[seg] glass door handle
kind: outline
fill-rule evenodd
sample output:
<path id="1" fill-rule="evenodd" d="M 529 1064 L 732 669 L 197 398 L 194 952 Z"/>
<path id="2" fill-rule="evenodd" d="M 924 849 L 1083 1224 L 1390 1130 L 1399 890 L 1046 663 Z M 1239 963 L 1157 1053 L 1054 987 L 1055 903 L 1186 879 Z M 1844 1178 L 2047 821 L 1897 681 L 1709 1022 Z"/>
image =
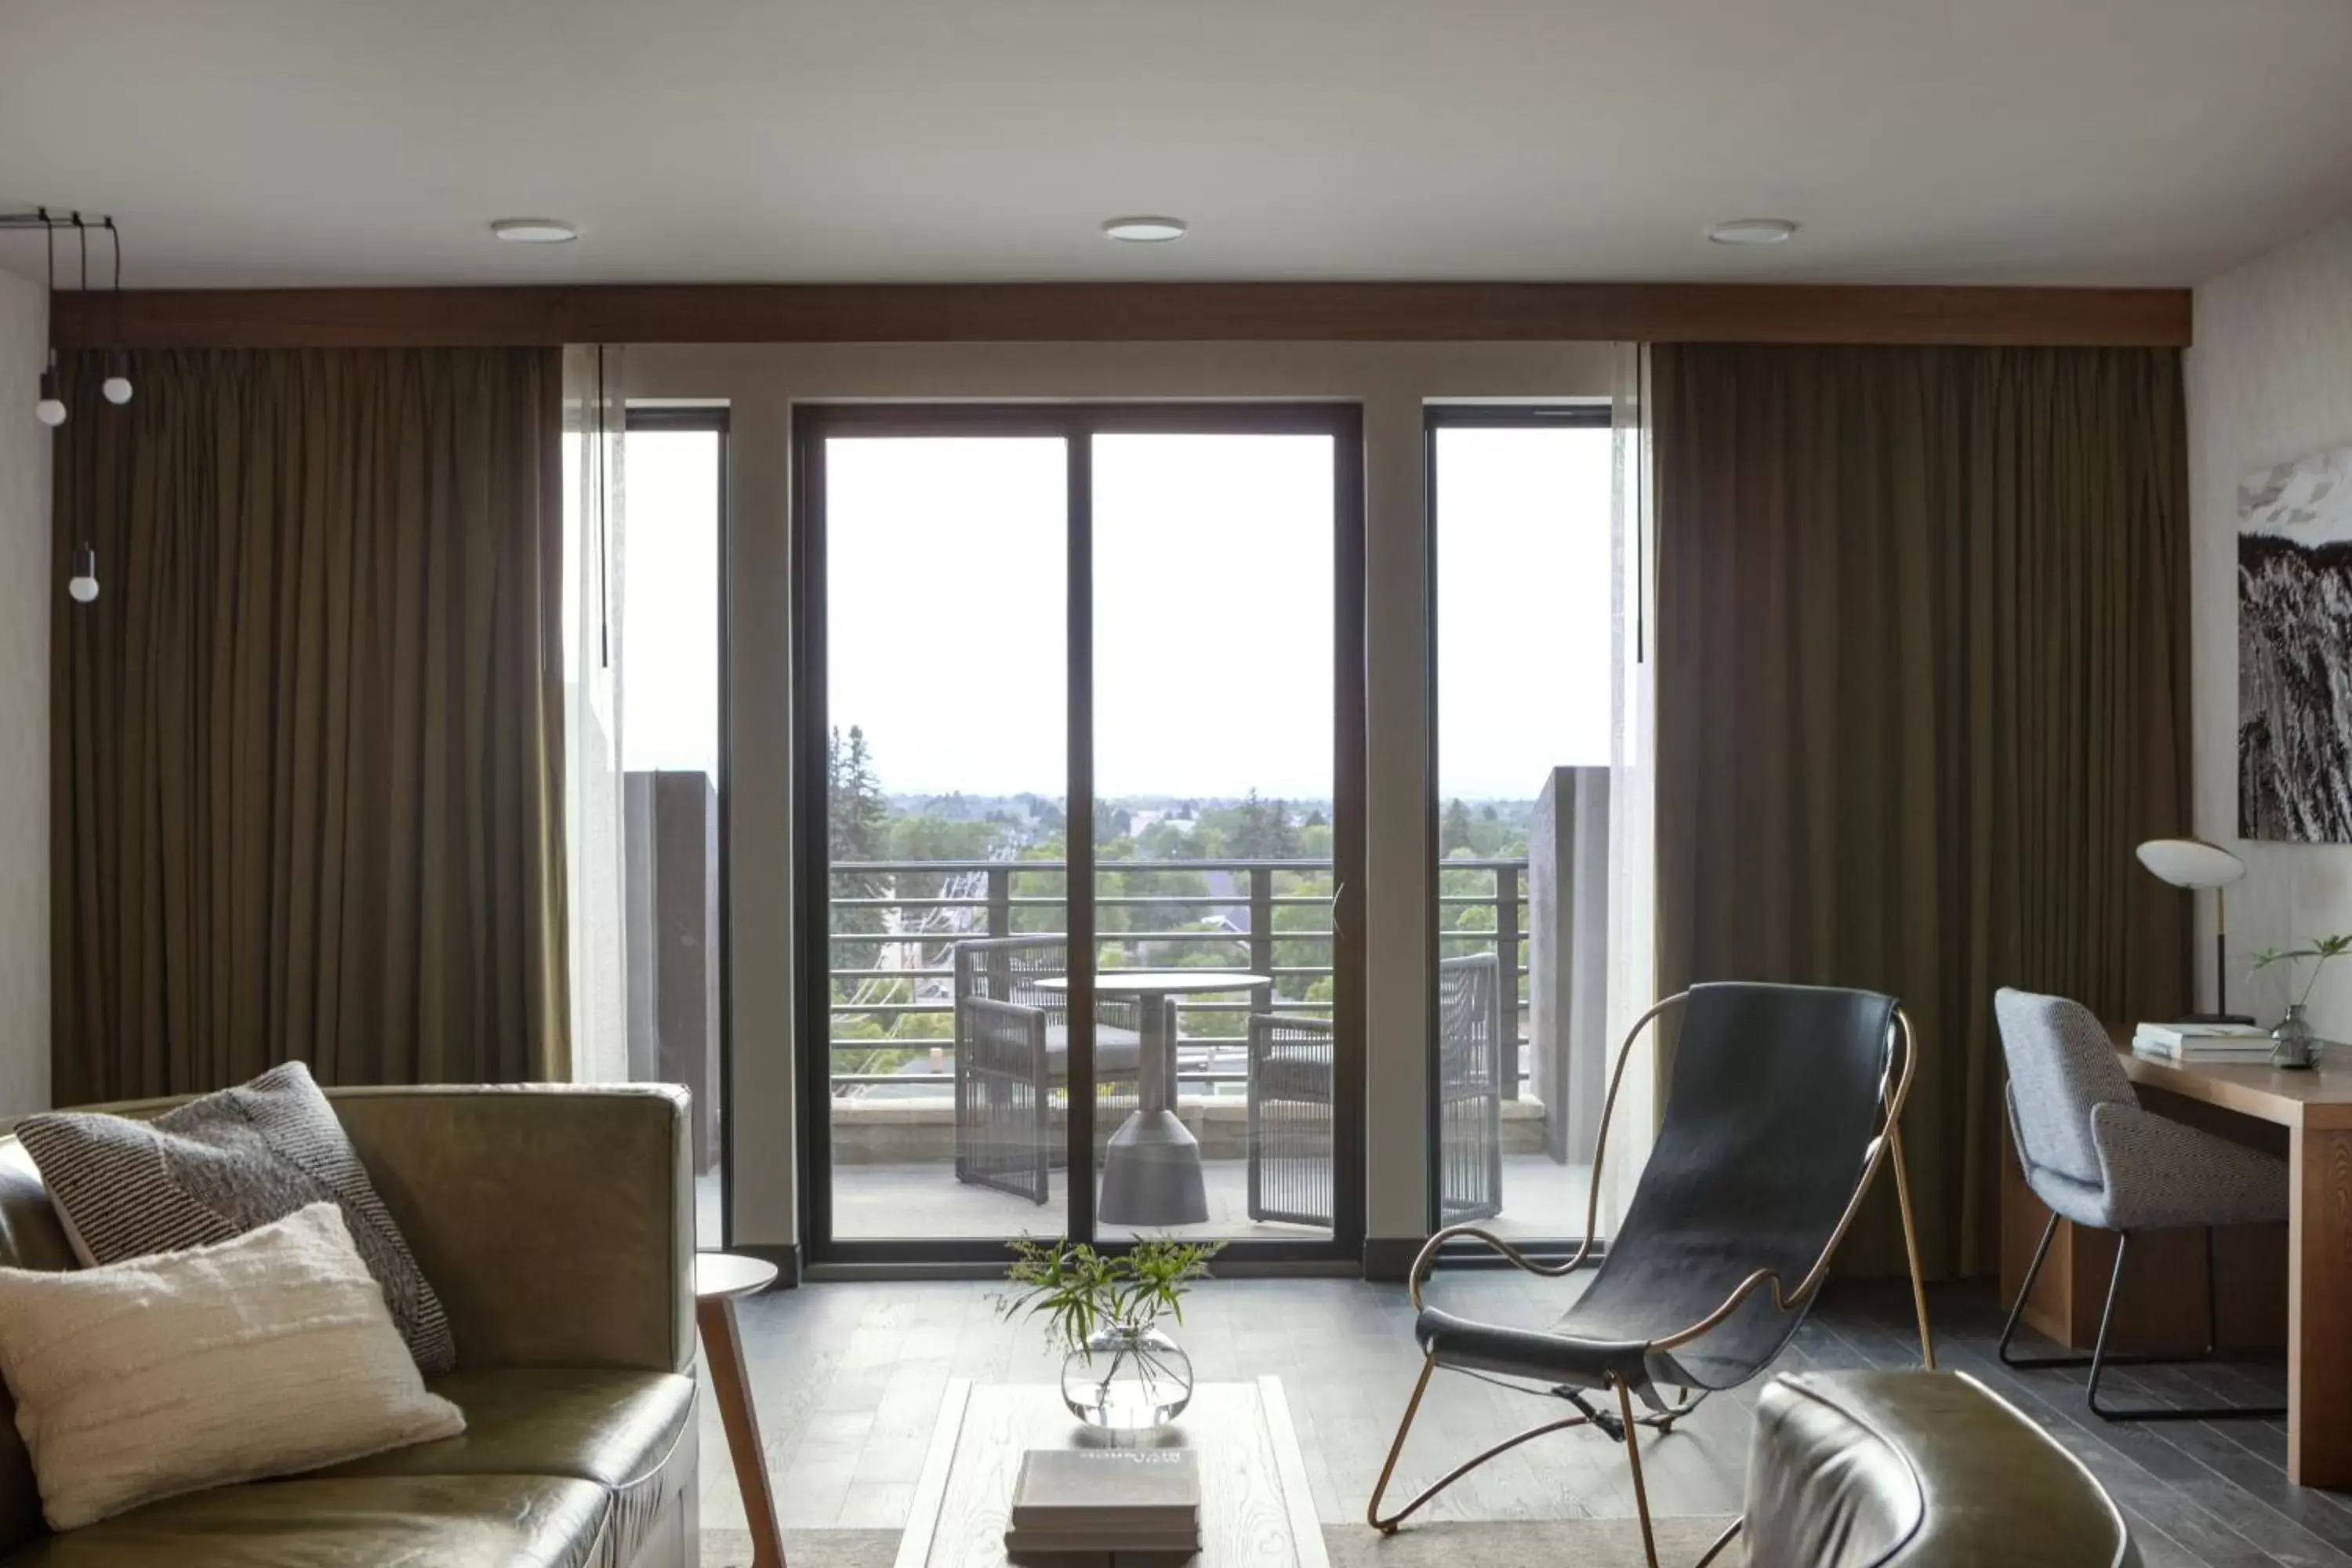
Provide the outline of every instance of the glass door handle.
<path id="1" fill-rule="evenodd" d="M 1339 930 L 1339 913 L 1341 900 L 1346 889 L 1346 883 L 1342 880 L 1336 883 L 1329 899 L 1328 909 L 1331 931 L 1336 936 Z"/>

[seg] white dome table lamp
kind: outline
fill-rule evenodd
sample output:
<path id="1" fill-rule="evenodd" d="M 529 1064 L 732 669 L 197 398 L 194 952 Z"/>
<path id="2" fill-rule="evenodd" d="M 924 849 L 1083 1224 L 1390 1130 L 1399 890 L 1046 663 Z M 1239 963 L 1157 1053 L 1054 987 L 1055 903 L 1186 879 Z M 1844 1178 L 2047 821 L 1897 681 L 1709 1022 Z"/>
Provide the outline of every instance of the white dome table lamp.
<path id="1" fill-rule="evenodd" d="M 2223 888 L 2243 878 L 2248 868 L 2241 858 L 2217 845 L 2196 838 L 2155 839 L 2139 845 L 2137 853 L 2143 866 L 2161 881 L 2192 891 L 2212 889 L 2217 904 L 2215 1013 L 2192 1015 L 2188 1022 L 2252 1025 L 2254 1021 L 2250 1016 L 2231 1014 L 2227 1007 L 2226 902 Z"/>

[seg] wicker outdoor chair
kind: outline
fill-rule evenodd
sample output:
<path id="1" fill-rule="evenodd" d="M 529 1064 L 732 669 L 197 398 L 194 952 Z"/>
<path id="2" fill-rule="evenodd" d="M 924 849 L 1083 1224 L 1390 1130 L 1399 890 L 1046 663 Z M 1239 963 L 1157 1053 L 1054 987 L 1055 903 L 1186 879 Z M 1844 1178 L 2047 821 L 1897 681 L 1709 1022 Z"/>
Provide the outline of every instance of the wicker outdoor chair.
<path id="1" fill-rule="evenodd" d="M 1247 1210 L 1252 1219 L 1328 1226 L 1333 1222 L 1333 1034 L 1329 1020 L 1297 1015 L 1254 1014 L 1250 1020 L 1248 1100 Z M 1504 1043 L 1498 959 L 1491 952 L 1444 960 L 1438 969 L 1440 1123 L 1439 1194 L 1441 1222 L 1449 1225 L 1494 1216 L 1502 1208 L 1500 1115 Z"/>
<path id="2" fill-rule="evenodd" d="M 1292 1014 L 1255 1013 L 1249 1017 L 1247 1101 L 1247 1213 L 1252 1219 L 1328 1227 L 1334 1221 L 1334 1032 L 1328 1017 Z"/>
<path id="3" fill-rule="evenodd" d="M 1926 1365 L 1934 1362 L 1898 1126 L 1916 1062 L 1911 1026 L 1893 998 L 1857 991 L 1749 984 L 1703 984 L 1655 1005 L 1637 1021 L 1620 1049 L 1604 1101 L 1583 1246 L 1563 1264 L 1541 1264 L 1473 1225 L 1441 1228 L 1416 1258 L 1409 1285 L 1425 1361 L 1366 1510 L 1370 1523 L 1388 1533 L 1463 1475 L 1535 1436 L 1591 1425 L 1624 1447 L 1649 1563 L 1657 1564 L 1637 1437 L 1644 1426 L 1664 1433 L 1709 1392 L 1735 1387 L 1763 1373 L 1796 1331 L 1883 1163 L 1893 1167 Z M 1475 1321 L 1423 1304 L 1423 1279 L 1449 1241 L 1476 1239 L 1529 1273 L 1562 1277 L 1591 1262 L 1608 1127 L 1631 1051 L 1655 1018 L 1681 1008 L 1679 1045 L 1655 1144 L 1631 1203 L 1586 1290 L 1549 1331 Z M 1520 1433 L 1471 1458 L 1391 1513 L 1381 1503 L 1432 1376 L 1443 1367 L 1563 1400 L 1574 1413 Z M 1738 1531 L 1735 1523 L 1701 1561 L 1711 1561 Z M 1613 1394 L 1614 1410 L 1589 1395 Z"/>
<path id="4" fill-rule="evenodd" d="M 1497 955 L 1491 952 L 1442 960 L 1438 965 L 1439 1133 L 1439 1224 L 1448 1226 L 1494 1217 L 1503 1207 L 1501 1118 L 1507 1043 L 1516 1045 L 1516 1026 L 1506 1032 L 1505 983 Z"/>
<path id="5" fill-rule="evenodd" d="M 1039 984 L 1066 973 L 1066 944 L 1059 936 L 972 939 L 954 944 L 955 1047 L 955 1173 L 958 1180 L 1046 1204 L 1051 1169 L 1066 1163 L 1063 1111 L 1055 1107 L 1068 1082 L 1066 998 Z M 1136 1103 L 1140 1049 L 1138 1010 L 1133 1003 L 1106 998 L 1097 1002 L 1095 1078 L 1099 1096 L 1094 1131 L 1098 1147 Z"/>

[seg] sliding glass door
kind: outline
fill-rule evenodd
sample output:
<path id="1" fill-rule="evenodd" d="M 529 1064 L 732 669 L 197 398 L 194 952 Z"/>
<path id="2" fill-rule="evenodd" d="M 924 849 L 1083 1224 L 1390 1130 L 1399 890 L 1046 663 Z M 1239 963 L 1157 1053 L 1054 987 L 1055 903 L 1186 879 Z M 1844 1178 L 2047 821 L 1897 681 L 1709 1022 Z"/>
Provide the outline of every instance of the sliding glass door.
<path id="1" fill-rule="evenodd" d="M 795 411 L 799 899 L 806 1106 L 806 1232 L 813 1261 L 996 1259 L 1008 1237 L 1061 1235 L 1114 1242 L 1148 1233 L 1223 1239 L 1265 1258 L 1354 1256 L 1361 1236 L 1360 932 L 1349 904 L 1361 853 L 1360 440 L 1352 405 L 814 406 Z"/>
<path id="2" fill-rule="evenodd" d="M 1433 796 L 1436 847 L 1433 1012 L 1429 1038 L 1433 1224 L 1475 1223 L 1526 1243 L 1582 1239 L 1610 1042 L 1606 1039 L 1612 642 L 1612 432 L 1607 406 L 1440 405 L 1427 411 L 1434 638 Z"/>

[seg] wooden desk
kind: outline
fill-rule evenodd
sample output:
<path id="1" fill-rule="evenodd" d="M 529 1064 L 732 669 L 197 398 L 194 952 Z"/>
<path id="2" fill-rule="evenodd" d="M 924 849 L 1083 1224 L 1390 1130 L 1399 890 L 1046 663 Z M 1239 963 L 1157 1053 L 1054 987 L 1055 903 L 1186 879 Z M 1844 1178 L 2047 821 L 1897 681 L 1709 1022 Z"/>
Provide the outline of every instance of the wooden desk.
<path id="1" fill-rule="evenodd" d="M 2137 1085 L 2289 1129 L 2290 1213 L 2287 1244 L 2288 1476 L 2298 1486 L 2352 1486 L 2352 1063 L 2326 1060 L 2311 1071 L 2278 1071 L 2263 1067 L 2172 1064 L 2131 1053 L 2127 1029 L 2117 1032 L 2126 1068 Z"/>
<path id="2" fill-rule="evenodd" d="M 2131 1025 L 2109 1025 L 2126 1070 L 2150 1109 L 2275 1148 L 2278 1136 L 2237 1118 L 2284 1129 L 2291 1184 L 2284 1273 L 2285 1342 L 2288 1364 L 2288 1475 L 2298 1485 L 2328 1487 L 2352 1486 L 2352 1058 L 2339 1047 L 2314 1071 L 2284 1072 L 2255 1066 L 2168 1063 L 2129 1051 Z M 2258 1236 L 2238 1236 L 2239 1245 L 2224 1253 L 2223 1338 L 2245 1340 L 2231 1333 L 2233 1301 L 2241 1322 L 2258 1310 L 2276 1273 Z M 2081 1342 L 2062 1289 L 2036 1291 L 2042 1311 L 2028 1313 L 2038 1328 L 2071 1343 Z M 2190 1300 L 2198 1293 L 2176 1278 L 2177 1289 L 2167 1291 L 2158 1280 L 2157 1305 L 2142 1322 L 2186 1322 L 2178 1310 L 2165 1316 L 2162 1301 Z M 2023 1266 L 2009 1267 L 2016 1233 L 2004 1203 L 2004 1291 L 2013 1290 Z M 2124 1290 L 2147 1302 L 2147 1279 L 2134 1267 Z M 2090 1257 L 2088 1232 L 2073 1237 L 2085 1265 L 2106 1266 Z"/>

